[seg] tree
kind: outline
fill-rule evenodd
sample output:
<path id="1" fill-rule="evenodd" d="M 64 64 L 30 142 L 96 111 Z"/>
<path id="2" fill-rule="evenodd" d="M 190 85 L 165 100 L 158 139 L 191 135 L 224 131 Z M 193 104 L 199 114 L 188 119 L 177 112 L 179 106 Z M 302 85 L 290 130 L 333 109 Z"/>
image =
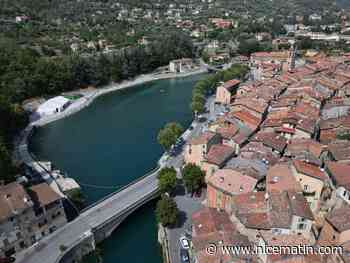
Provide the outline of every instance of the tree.
<path id="1" fill-rule="evenodd" d="M 173 167 L 169 168 L 168 167 L 161 169 L 161 170 L 158 175 L 159 182 L 158 182 L 161 193 L 166 193 L 166 192 L 170 194 L 174 189 L 176 186 L 176 179 L 177 181 L 176 175 L 176 171 Z"/>
<path id="2" fill-rule="evenodd" d="M 15 173 L 14 168 L 12 165 L 12 163 L 10 155 L 7 149 L 3 143 L 1 141 L 1 137 L 0 140 L 0 180 L 4 182 L 4 183 L 8 183 L 11 182 L 15 180 L 14 173 Z"/>
<path id="3" fill-rule="evenodd" d="M 183 169 L 183 180 L 187 191 L 193 193 L 199 190 L 204 184 L 204 182 L 205 172 L 200 169 L 200 167 L 194 164 L 187 164 Z"/>
<path id="4" fill-rule="evenodd" d="M 174 143 L 175 145 L 176 140 L 180 137 L 184 130 L 182 126 L 180 124 L 174 122 L 166 124 L 164 128 L 160 130 L 157 138 L 159 143 L 162 145 L 165 150 L 169 150 Z"/>
<path id="5" fill-rule="evenodd" d="M 178 215 L 179 211 L 176 203 L 173 199 L 166 195 L 162 195 L 161 199 L 157 202 L 156 213 L 157 221 L 166 227 L 168 226 L 172 226 L 176 225 L 178 219 Z"/>
<path id="6" fill-rule="evenodd" d="M 261 48 L 259 42 L 254 39 L 248 39 L 250 40 L 240 41 L 239 45 L 238 50 L 239 53 L 245 55 L 249 55 L 252 53 L 259 51 L 261 51 Z"/>
<path id="7" fill-rule="evenodd" d="M 70 199 L 79 210 L 81 210 L 85 207 L 86 203 L 86 201 L 85 197 L 80 189 L 74 189 L 68 193 L 68 196 Z"/>

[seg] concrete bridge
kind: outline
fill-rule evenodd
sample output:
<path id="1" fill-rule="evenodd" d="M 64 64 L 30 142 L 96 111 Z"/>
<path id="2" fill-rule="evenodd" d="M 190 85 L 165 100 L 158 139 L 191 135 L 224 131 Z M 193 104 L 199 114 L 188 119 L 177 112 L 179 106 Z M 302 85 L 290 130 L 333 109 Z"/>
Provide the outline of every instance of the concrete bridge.
<path id="1" fill-rule="evenodd" d="M 148 174 L 117 191 L 107 196 L 101 200 L 82 211 L 80 215 L 74 220 L 38 242 L 38 243 L 16 255 L 16 262 L 25 263 L 66 263 L 81 259 L 82 257 L 95 249 L 95 245 L 110 236 L 125 218 L 144 204 L 158 196 L 159 192 L 158 186 L 157 175 L 159 167 Z"/>

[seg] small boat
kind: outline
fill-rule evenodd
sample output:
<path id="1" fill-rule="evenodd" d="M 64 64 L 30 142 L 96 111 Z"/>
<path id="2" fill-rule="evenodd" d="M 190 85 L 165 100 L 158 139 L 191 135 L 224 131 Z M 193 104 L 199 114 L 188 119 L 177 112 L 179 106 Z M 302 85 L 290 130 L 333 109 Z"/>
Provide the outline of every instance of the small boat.
<path id="1" fill-rule="evenodd" d="M 164 89 L 160 89 L 160 92 L 163 93 L 166 91 Z"/>

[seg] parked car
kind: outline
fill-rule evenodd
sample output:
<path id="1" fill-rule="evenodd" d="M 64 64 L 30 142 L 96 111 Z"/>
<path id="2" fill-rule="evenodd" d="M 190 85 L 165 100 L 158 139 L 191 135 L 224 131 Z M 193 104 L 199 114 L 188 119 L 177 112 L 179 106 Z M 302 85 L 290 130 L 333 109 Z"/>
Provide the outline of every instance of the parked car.
<path id="1" fill-rule="evenodd" d="M 188 263 L 189 261 L 189 255 L 187 250 L 183 249 L 181 249 L 180 252 L 181 263 Z"/>
<path id="2" fill-rule="evenodd" d="M 190 248 L 190 244 L 188 239 L 184 236 L 180 237 L 180 243 L 183 249 L 187 249 L 186 250 Z"/>
<path id="3" fill-rule="evenodd" d="M 5 258 L 0 258 L 0 263 L 10 263 L 15 262 L 15 258 L 13 257 L 3 257 Z"/>

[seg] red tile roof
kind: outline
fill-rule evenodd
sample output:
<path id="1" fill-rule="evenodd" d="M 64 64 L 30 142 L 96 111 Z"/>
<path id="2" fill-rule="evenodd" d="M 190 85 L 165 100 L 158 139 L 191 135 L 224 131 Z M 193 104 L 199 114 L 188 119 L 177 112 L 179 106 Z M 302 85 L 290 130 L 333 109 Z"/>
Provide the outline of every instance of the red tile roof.
<path id="1" fill-rule="evenodd" d="M 314 220 L 313 214 L 306 199 L 302 193 L 298 193 L 292 190 L 290 190 L 289 189 L 288 194 L 291 210 L 293 215 L 309 219 L 310 220 Z"/>
<path id="2" fill-rule="evenodd" d="M 231 79 L 233 80 L 230 80 L 224 83 L 222 86 L 226 89 L 230 91 L 238 85 L 240 84 L 240 80 L 236 79 Z"/>
<path id="3" fill-rule="evenodd" d="M 266 190 L 269 192 L 276 191 L 295 190 L 299 192 L 303 191 L 302 190 L 300 185 L 292 173 L 291 169 L 288 163 L 284 163 L 280 162 L 271 167 L 268 171 L 266 179 Z"/>
<path id="4" fill-rule="evenodd" d="M 298 160 L 293 160 L 293 164 L 295 168 L 298 172 L 299 173 L 310 176 L 316 179 L 323 181 L 327 180 L 327 178 L 324 172 L 322 171 L 321 170 L 319 166 L 313 165 L 313 164 Z"/>
<path id="5" fill-rule="evenodd" d="M 347 206 L 341 208 L 335 209 L 326 217 L 326 219 L 338 232 L 342 232 L 348 230 L 350 230 L 350 219 L 349 221 L 350 215 L 350 208 Z"/>
<path id="6" fill-rule="evenodd" d="M 253 115 L 246 111 L 238 111 L 231 114 L 231 115 L 235 118 L 241 121 L 246 125 L 253 130 L 255 130 L 259 125 L 261 121 L 261 119 Z"/>
<path id="7" fill-rule="evenodd" d="M 318 142 L 312 139 L 303 138 L 299 139 L 300 138 L 296 138 L 291 140 L 287 147 L 287 153 L 291 155 L 292 156 L 296 156 L 302 152 L 309 152 L 315 156 L 313 157 L 319 158 L 322 152 L 325 148 L 325 146 Z"/>
<path id="8" fill-rule="evenodd" d="M 335 162 L 326 162 L 327 171 L 329 172 L 331 177 L 334 178 L 336 186 L 338 187 L 342 186 L 348 190 L 350 191 L 350 178 L 349 174 L 350 170 L 350 165 L 348 164 L 341 163 Z"/>
<path id="9" fill-rule="evenodd" d="M 213 132 L 208 131 L 203 133 L 197 137 L 191 139 L 189 143 L 190 144 L 194 145 L 201 144 L 206 144 L 216 136 L 217 134 Z"/>
<path id="10" fill-rule="evenodd" d="M 216 132 L 222 136 L 222 138 L 226 139 L 230 139 L 236 135 L 239 130 L 239 128 L 232 124 L 230 124 L 228 125 L 222 126 L 218 128 L 217 128 Z"/>
<path id="11" fill-rule="evenodd" d="M 219 166 L 223 165 L 234 153 L 234 148 L 233 148 L 229 146 L 220 144 L 216 144 L 216 145 L 211 146 L 209 151 L 206 157 L 206 161 L 210 163 L 215 164 Z"/>
<path id="12" fill-rule="evenodd" d="M 259 132 L 253 137 L 252 141 L 256 141 L 261 142 L 265 145 L 272 148 L 272 149 L 276 150 L 281 153 L 282 153 L 287 145 L 287 140 L 281 136 L 273 132 Z"/>
<path id="13" fill-rule="evenodd" d="M 208 184 L 209 184 L 220 191 L 230 195 L 238 195 L 236 194 L 251 192 L 255 187 L 258 180 L 249 176 L 243 174 L 238 171 L 230 169 L 218 169 L 213 175 L 206 178 Z"/>

